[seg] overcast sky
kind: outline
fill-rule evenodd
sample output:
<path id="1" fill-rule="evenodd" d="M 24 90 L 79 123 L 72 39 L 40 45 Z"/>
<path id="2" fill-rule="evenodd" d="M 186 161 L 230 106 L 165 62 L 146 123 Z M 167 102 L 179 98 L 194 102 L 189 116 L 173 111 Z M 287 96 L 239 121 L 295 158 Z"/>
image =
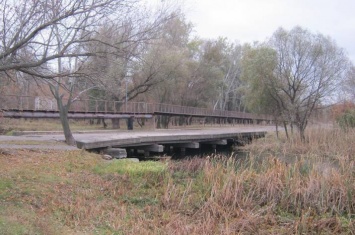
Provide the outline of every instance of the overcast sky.
<path id="1" fill-rule="evenodd" d="M 288 30 L 297 25 L 308 29 L 314 33 L 321 33 L 334 39 L 338 45 L 346 50 L 353 63 L 355 63 L 355 0 L 182 0 L 187 20 L 193 23 L 196 34 L 203 38 L 216 38 L 220 36 L 226 37 L 231 41 L 238 41 L 241 43 L 259 41 L 263 41 L 271 36 L 280 26 Z"/>

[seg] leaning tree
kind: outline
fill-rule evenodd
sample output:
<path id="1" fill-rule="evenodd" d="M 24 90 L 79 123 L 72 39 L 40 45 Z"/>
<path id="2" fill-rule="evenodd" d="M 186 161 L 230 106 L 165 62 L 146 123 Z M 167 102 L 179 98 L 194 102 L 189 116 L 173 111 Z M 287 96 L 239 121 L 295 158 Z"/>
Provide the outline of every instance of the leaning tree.
<path id="1" fill-rule="evenodd" d="M 147 40 L 146 34 L 159 28 L 159 23 L 165 19 L 164 11 L 159 11 L 155 18 L 150 15 L 144 17 L 136 11 L 142 7 L 139 0 L 78 0 L 74 1 L 68 0 L 33 0 L 29 1 L 23 0 L 16 1 L 6 0 L 0 0 L 0 11 L 2 18 L 0 25 L 0 71 L 10 76 L 14 73 L 24 73 L 48 83 L 51 91 L 57 101 L 66 142 L 73 145 L 75 141 L 69 127 L 67 114 L 71 104 L 75 99 L 73 91 L 75 87 L 75 81 L 79 78 L 90 78 L 84 66 L 89 58 L 96 56 L 104 56 L 109 51 L 100 51 L 101 47 L 91 47 L 93 43 L 116 49 L 110 51 L 118 51 L 122 48 L 122 44 L 131 44 L 136 41 Z M 104 37 L 98 37 L 99 28 L 106 24 L 115 25 L 118 31 L 122 32 L 126 29 L 127 21 L 131 25 L 140 27 L 129 31 L 133 33 L 112 43 Z M 116 56 L 122 56 L 119 52 Z M 63 97 L 67 98 L 65 102 Z"/>

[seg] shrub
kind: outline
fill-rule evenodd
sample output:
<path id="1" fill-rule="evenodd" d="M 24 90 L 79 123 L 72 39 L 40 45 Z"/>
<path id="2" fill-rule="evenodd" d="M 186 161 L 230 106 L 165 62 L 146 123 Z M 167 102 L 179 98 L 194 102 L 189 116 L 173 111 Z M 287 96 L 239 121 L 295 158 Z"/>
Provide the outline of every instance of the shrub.
<path id="1" fill-rule="evenodd" d="M 351 109 L 353 110 L 348 110 L 341 115 L 336 120 L 339 126 L 344 130 L 348 130 L 350 128 L 354 128 L 355 126 L 355 109 Z"/>

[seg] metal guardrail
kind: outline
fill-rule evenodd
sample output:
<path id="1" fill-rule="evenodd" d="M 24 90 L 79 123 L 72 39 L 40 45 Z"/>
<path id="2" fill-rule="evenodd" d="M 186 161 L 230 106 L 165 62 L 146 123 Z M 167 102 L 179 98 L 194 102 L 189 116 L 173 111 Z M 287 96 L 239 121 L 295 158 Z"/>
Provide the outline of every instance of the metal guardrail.
<path id="1" fill-rule="evenodd" d="M 71 112 L 109 113 L 120 114 L 118 113 L 139 114 L 160 114 L 183 115 L 197 116 L 214 117 L 219 117 L 260 120 L 273 120 L 269 115 L 260 115 L 235 111 L 215 110 L 210 109 L 175 105 L 158 103 L 134 102 L 124 102 L 103 100 L 83 99 L 79 99 L 72 103 L 69 110 Z M 0 95 L 0 109 L 5 110 L 17 110 L 21 111 L 25 110 L 36 111 L 58 111 L 56 100 L 54 98 L 44 97 L 23 96 L 9 95 Z M 64 103 L 68 101 L 63 100 Z"/>

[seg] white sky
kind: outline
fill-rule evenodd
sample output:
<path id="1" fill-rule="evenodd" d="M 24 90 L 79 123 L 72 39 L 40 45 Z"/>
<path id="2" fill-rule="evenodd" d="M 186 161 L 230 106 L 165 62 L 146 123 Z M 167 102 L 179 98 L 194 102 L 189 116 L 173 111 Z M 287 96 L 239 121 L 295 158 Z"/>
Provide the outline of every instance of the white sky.
<path id="1" fill-rule="evenodd" d="M 355 63 L 355 0 L 182 0 L 187 20 L 193 23 L 196 34 L 203 38 L 216 38 L 220 36 L 226 37 L 231 41 L 238 41 L 241 43 L 259 41 L 263 41 L 268 38 L 281 26 L 288 30 L 298 25 L 309 30 L 313 33 L 321 33 L 330 37 L 336 41 L 338 45 L 346 50 L 353 63 Z"/>

